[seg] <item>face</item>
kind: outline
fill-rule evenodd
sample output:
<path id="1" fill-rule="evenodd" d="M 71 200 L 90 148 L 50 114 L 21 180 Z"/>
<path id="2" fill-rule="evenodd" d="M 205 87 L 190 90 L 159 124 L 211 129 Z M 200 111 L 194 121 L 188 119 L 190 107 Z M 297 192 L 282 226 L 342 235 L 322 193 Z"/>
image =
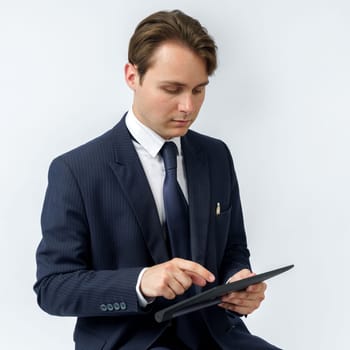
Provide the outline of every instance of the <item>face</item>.
<path id="1" fill-rule="evenodd" d="M 208 83 L 208 77 L 204 60 L 187 48 L 178 43 L 170 42 L 164 42 L 155 52 L 152 58 L 152 64 L 143 77 L 142 83 L 137 72 L 137 67 L 129 63 L 125 66 L 125 75 L 126 81 L 129 86 L 134 92 L 133 110 L 135 115 L 142 123 L 150 128 L 165 139 L 181 136 L 185 135 L 191 125 L 195 120 L 203 103 L 205 95 L 205 88 Z"/>

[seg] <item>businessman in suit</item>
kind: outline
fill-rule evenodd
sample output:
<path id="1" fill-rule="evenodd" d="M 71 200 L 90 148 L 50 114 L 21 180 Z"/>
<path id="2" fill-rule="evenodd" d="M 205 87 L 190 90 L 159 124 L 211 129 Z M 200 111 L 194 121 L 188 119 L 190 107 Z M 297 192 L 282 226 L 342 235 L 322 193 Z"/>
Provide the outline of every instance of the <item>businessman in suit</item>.
<path id="1" fill-rule="evenodd" d="M 241 292 L 230 293 L 222 298 L 221 304 L 182 316 L 168 322 L 158 323 L 153 319 L 155 312 L 181 299 L 223 283 L 252 275 L 242 215 L 237 181 L 230 153 L 223 142 L 188 130 L 196 118 L 204 100 L 208 78 L 216 69 L 216 45 L 203 26 L 196 20 L 177 10 L 157 12 L 144 19 L 137 27 L 130 41 L 128 62 L 125 67 L 125 81 L 133 92 L 133 105 L 116 126 L 105 134 L 55 159 L 49 168 L 49 180 L 42 213 L 42 239 L 37 251 L 37 281 L 34 287 L 40 307 L 50 314 L 77 317 L 74 338 L 77 350 L 148 349 L 277 349 L 276 347 L 249 333 L 240 316 L 250 314 L 261 305 L 266 287 L 265 283 L 256 284 Z"/>

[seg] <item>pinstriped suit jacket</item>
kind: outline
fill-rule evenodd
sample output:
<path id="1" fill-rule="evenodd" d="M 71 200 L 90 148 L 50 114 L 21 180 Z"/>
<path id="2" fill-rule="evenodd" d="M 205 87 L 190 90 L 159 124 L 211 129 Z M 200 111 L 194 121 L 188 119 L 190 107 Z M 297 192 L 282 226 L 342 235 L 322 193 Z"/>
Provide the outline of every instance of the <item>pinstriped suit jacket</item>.
<path id="1" fill-rule="evenodd" d="M 34 287 L 40 307 L 50 314 L 78 317 L 74 335 L 77 349 L 128 349 L 133 350 L 144 349 L 158 337 L 167 325 L 155 323 L 153 316 L 155 311 L 169 303 L 160 298 L 144 310 L 139 307 L 135 290 L 137 277 L 143 267 L 161 263 L 170 259 L 162 234 L 160 221 L 151 191 L 123 118 L 113 129 L 86 144 L 55 159 L 50 166 L 48 184 L 42 214 L 42 238 L 37 251 L 37 281 Z M 221 141 L 190 131 L 181 139 L 188 185 L 192 259 L 203 265 L 216 275 L 216 284 L 222 283 L 241 268 L 249 268 L 249 253 L 247 249 L 237 183 L 230 154 L 227 148 Z M 239 318 L 228 314 L 220 308 L 212 307 L 197 313 L 207 325 L 212 335 L 223 348 L 252 349 L 276 349 L 259 338 L 251 336 Z M 221 214 L 216 216 L 215 210 L 217 202 L 221 202 Z"/>

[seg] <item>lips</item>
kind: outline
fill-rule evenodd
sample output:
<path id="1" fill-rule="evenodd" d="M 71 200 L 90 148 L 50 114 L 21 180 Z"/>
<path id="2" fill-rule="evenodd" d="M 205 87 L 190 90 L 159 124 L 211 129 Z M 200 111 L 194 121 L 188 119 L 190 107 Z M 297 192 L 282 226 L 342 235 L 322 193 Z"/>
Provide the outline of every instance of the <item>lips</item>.
<path id="1" fill-rule="evenodd" d="M 188 119 L 187 120 L 179 119 L 173 119 L 173 123 L 174 122 L 185 125 L 190 123 L 192 121 Z"/>

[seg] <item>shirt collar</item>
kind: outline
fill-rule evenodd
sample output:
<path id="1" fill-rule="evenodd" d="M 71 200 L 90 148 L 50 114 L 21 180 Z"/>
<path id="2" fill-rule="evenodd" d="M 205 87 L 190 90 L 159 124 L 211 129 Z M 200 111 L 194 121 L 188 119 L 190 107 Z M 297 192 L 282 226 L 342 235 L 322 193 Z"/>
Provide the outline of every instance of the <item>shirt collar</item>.
<path id="1" fill-rule="evenodd" d="M 132 136 L 152 157 L 156 157 L 161 149 L 164 143 L 168 141 L 173 141 L 176 145 L 178 149 L 179 154 L 181 155 L 181 142 L 180 137 L 175 137 L 171 139 L 167 140 L 164 139 L 159 135 L 151 129 L 139 121 L 133 111 L 131 107 L 126 116 L 126 125 L 129 131 Z"/>

